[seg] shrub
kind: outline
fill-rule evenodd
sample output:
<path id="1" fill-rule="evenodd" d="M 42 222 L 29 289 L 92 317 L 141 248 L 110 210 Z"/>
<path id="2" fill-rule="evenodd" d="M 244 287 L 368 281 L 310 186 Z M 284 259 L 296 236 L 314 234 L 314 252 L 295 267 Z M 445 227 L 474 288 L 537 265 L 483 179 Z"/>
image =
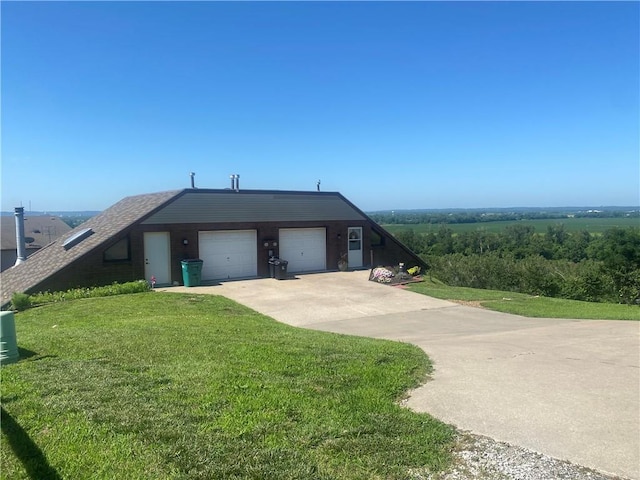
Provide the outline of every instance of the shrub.
<path id="1" fill-rule="evenodd" d="M 39 292 L 29 297 L 30 301 L 30 305 L 39 305 L 83 298 L 91 298 L 125 294 L 139 293 L 148 291 L 152 288 L 146 280 L 137 280 L 139 281 L 128 282 L 120 284 L 116 282 L 110 285 L 90 288 L 78 288 L 65 291 L 51 292 Z"/>
<path id="2" fill-rule="evenodd" d="M 29 295 L 24 293 L 14 293 L 12 296 L 11 305 L 13 310 L 20 311 L 26 310 L 26 309 L 30 308 L 32 303 Z"/>
<path id="3" fill-rule="evenodd" d="M 562 291 L 559 296 L 570 299 L 594 302 L 608 302 L 617 303 L 618 299 L 616 298 L 614 282 L 612 278 L 605 270 L 601 262 L 590 260 L 582 260 L 581 262 L 571 264 L 562 287 Z"/>
<path id="4" fill-rule="evenodd" d="M 633 271 L 626 274 L 618 289 L 619 303 L 640 305 L 640 268 Z"/>
<path id="5" fill-rule="evenodd" d="M 556 269 L 554 269 L 554 262 L 550 261 L 539 255 L 525 257 L 516 263 L 516 266 L 520 277 L 521 283 L 519 291 L 523 293 L 553 297 L 557 296 L 561 290 L 562 286 L 562 278 Z"/>

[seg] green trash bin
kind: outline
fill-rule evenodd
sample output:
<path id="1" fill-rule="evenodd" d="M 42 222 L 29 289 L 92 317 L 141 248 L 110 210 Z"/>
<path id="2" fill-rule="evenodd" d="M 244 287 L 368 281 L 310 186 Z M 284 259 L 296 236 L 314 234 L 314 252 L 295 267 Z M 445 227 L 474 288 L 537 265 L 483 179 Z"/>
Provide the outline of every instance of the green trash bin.
<path id="1" fill-rule="evenodd" d="M 182 269 L 184 286 L 188 287 L 199 286 L 201 283 L 201 277 L 203 261 L 199 259 L 187 259 L 181 261 Z"/>

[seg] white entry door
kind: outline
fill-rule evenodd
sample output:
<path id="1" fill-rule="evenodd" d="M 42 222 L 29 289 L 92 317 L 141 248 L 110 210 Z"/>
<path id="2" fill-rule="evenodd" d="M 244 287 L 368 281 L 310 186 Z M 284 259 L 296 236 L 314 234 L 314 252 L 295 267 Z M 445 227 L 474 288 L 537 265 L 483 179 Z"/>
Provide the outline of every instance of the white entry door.
<path id="1" fill-rule="evenodd" d="M 251 277 L 257 276 L 257 230 L 226 230 L 224 231 L 199 231 L 199 256 L 203 261 L 202 280 L 218 280 Z"/>
<path id="2" fill-rule="evenodd" d="M 288 261 L 288 272 L 302 272 L 321 271 L 326 270 L 326 228 L 290 228 L 290 229 L 279 229 L 279 253 L 282 260 Z"/>
<path id="3" fill-rule="evenodd" d="M 145 232 L 143 236 L 145 264 L 145 279 L 150 282 L 155 278 L 156 285 L 171 285 L 170 252 L 170 236 L 169 232 Z"/>
<path id="4" fill-rule="evenodd" d="M 362 227 L 348 227 L 348 264 L 349 268 L 357 268 L 362 267 L 363 263 L 362 240 Z"/>

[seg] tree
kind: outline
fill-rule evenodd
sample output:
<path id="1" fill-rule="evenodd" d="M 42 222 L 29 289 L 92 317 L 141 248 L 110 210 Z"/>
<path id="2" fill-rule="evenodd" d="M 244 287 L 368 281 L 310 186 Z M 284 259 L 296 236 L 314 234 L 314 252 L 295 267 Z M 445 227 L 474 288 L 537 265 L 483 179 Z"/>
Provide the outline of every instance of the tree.
<path id="1" fill-rule="evenodd" d="M 613 228 L 604 232 L 601 238 L 591 244 L 590 251 L 591 255 L 595 258 L 602 261 L 606 272 L 612 277 L 621 303 L 634 303 L 640 299 L 640 228 Z"/>
<path id="2" fill-rule="evenodd" d="M 612 228 L 605 231 L 603 235 L 594 243 L 591 252 L 592 257 L 603 261 L 607 269 L 615 271 L 626 272 L 638 269 L 640 268 L 640 228 Z"/>
<path id="3" fill-rule="evenodd" d="M 532 237 L 535 233 L 534 227 L 527 225 L 521 225 L 518 224 L 514 225 L 510 225 L 506 227 L 503 234 L 504 242 L 504 249 L 513 253 L 519 260 L 531 253 L 529 249 Z"/>

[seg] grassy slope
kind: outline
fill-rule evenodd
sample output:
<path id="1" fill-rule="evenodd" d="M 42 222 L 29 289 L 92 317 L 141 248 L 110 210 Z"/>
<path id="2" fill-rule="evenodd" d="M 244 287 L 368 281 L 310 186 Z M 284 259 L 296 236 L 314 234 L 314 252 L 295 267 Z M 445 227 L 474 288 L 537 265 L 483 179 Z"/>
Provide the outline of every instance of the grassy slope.
<path id="1" fill-rule="evenodd" d="M 534 296 L 512 292 L 476 289 L 464 287 L 451 287 L 435 280 L 428 279 L 422 282 L 408 285 L 410 290 L 437 298 L 455 301 L 472 302 L 480 306 L 493 310 L 531 317 L 618 320 L 640 320 L 640 308 L 636 306 L 602 303 L 598 303 Z"/>
<path id="2" fill-rule="evenodd" d="M 182 479 L 212 478 L 341 479 L 406 478 L 407 470 L 425 467 L 436 470 L 448 464 L 453 430 L 430 416 L 407 411 L 395 403 L 407 389 L 421 382 L 431 367 L 423 351 L 411 345 L 301 330 L 282 325 L 222 297 L 151 293 L 81 300 L 35 308 L 16 315 L 17 336 L 22 355 L 30 357 L 2 368 L 2 441 L 0 449 L 3 478 Z"/>

